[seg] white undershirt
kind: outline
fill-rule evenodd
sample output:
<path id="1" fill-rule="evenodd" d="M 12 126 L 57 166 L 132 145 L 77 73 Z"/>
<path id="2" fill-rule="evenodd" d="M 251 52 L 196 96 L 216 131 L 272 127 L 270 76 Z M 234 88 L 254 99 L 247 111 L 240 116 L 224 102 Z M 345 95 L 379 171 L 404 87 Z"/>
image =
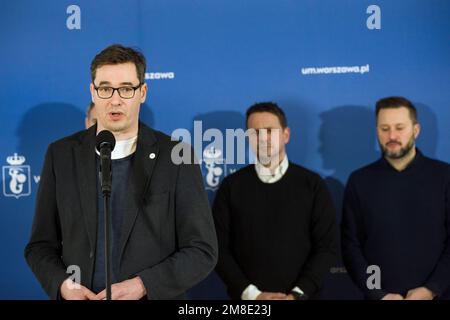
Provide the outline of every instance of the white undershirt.
<path id="1" fill-rule="evenodd" d="M 278 166 L 272 170 L 264 166 L 256 160 L 255 165 L 255 169 L 258 176 L 261 181 L 265 183 L 274 183 L 278 181 L 283 177 L 287 170 L 289 165 L 287 154 L 285 154 L 284 158 Z"/>
<path id="2" fill-rule="evenodd" d="M 241 299 L 244 300 L 256 300 L 257 297 L 262 293 L 255 285 L 251 284 L 242 292 Z M 303 295 L 304 293 L 300 288 L 296 286 L 291 290 Z"/>
<path id="3" fill-rule="evenodd" d="M 136 136 L 126 140 L 120 140 L 116 141 L 115 147 L 111 153 L 111 159 L 113 160 L 125 158 L 135 152 L 136 148 L 137 138 L 137 136 Z M 98 150 L 96 148 L 96 152 L 98 155 L 100 154 Z"/>

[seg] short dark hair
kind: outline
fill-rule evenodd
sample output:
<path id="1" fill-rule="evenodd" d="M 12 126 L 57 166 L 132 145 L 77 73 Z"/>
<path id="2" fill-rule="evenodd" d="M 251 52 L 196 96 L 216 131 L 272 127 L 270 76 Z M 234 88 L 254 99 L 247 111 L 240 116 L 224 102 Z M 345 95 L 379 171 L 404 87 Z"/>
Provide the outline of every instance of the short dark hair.
<path id="1" fill-rule="evenodd" d="M 389 97 L 383 98 L 381 99 L 376 102 L 376 118 L 378 121 L 378 115 L 380 111 L 380 110 L 384 109 L 399 108 L 404 107 L 408 109 L 409 111 L 410 117 L 414 124 L 418 121 L 417 111 L 414 105 L 407 99 L 403 97 L 395 96 L 391 96 L 393 97 Z"/>
<path id="2" fill-rule="evenodd" d="M 92 82 L 93 83 L 95 79 L 96 75 L 96 70 L 101 67 L 105 65 L 111 65 L 127 63 L 129 62 L 134 63 L 140 84 L 143 84 L 145 80 L 146 60 L 143 54 L 139 51 L 130 47 L 125 47 L 119 44 L 113 44 L 103 50 L 95 56 L 91 63 L 90 69 Z"/>
<path id="3" fill-rule="evenodd" d="M 287 119 L 284 112 L 276 103 L 270 102 L 260 102 L 262 103 L 257 103 L 251 106 L 246 112 L 246 125 L 248 128 L 248 120 L 251 114 L 261 112 L 268 112 L 274 114 L 278 119 L 283 129 L 287 127 Z"/>

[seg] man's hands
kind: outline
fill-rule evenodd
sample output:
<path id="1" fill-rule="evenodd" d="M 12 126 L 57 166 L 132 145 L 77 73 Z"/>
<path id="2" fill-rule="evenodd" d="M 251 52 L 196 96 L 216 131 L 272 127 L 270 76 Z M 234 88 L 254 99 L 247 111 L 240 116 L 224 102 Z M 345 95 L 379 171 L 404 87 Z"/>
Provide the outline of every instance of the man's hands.
<path id="1" fill-rule="evenodd" d="M 139 276 L 131 279 L 118 283 L 111 285 L 111 300 L 138 300 L 146 295 L 146 290 L 142 281 Z M 106 289 L 96 295 L 96 300 L 102 300 L 106 299 Z"/>
<path id="2" fill-rule="evenodd" d="M 413 289 L 409 290 L 407 294 L 405 299 L 408 300 L 431 300 L 436 296 L 432 291 L 425 287 L 420 287 Z"/>
<path id="3" fill-rule="evenodd" d="M 146 295 L 146 290 L 144 285 L 140 277 L 137 277 L 118 283 L 111 285 L 111 300 L 138 300 Z M 66 279 L 61 286 L 61 290 L 60 290 L 62 298 L 69 300 L 106 300 L 106 289 L 96 295 L 91 291 L 85 287 L 81 285 L 74 284 L 71 279 Z"/>
<path id="4" fill-rule="evenodd" d="M 417 287 L 419 288 L 412 289 L 408 291 L 406 297 L 401 296 L 403 295 L 398 294 L 390 293 L 386 295 L 381 299 L 384 300 L 432 300 L 436 295 L 426 287 Z"/>
<path id="5" fill-rule="evenodd" d="M 381 300 L 404 300 L 404 297 L 402 295 L 394 293 L 388 293 L 390 294 L 386 294 Z"/>
<path id="6" fill-rule="evenodd" d="M 96 300 L 96 294 L 91 291 L 85 287 L 81 285 L 77 284 L 72 281 L 72 279 L 68 278 L 62 284 L 60 288 L 60 293 L 62 298 L 66 300 Z"/>
<path id="7" fill-rule="evenodd" d="M 287 297 L 288 297 L 287 295 L 283 293 L 267 292 L 262 292 L 257 296 L 256 300 L 288 300 Z"/>

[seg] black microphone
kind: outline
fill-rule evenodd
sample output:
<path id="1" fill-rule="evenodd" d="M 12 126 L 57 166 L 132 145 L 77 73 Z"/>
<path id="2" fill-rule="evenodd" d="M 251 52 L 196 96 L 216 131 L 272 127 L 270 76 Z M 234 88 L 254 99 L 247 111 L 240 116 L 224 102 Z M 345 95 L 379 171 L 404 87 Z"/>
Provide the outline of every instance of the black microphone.
<path id="1" fill-rule="evenodd" d="M 111 166 L 111 153 L 115 146 L 116 141 L 114 135 L 110 131 L 106 130 L 102 130 L 96 137 L 96 147 L 100 154 L 100 177 L 102 193 L 109 195 L 111 192 L 112 177 Z"/>
<path id="2" fill-rule="evenodd" d="M 111 300 L 111 262 L 110 255 L 111 257 L 110 248 L 110 227 L 109 202 L 111 193 L 112 181 L 111 158 L 111 153 L 115 146 L 116 141 L 113 134 L 107 130 L 102 130 L 96 137 L 96 147 L 100 154 L 100 171 L 99 173 L 104 203 L 104 222 L 105 244 L 105 275 L 106 299 Z"/>

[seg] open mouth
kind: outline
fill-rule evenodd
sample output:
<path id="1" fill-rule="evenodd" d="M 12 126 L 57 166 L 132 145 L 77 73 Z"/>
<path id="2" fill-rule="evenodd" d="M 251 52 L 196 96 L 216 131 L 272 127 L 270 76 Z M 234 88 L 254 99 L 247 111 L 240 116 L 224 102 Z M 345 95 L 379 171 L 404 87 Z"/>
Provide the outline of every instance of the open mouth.
<path id="1" fill-rule="evenodd" d="M 110 111 L 109 116 L 112 120 L 119 120 L 123 117 L 123 113 L 121 112 L 111 112 Z"/>

